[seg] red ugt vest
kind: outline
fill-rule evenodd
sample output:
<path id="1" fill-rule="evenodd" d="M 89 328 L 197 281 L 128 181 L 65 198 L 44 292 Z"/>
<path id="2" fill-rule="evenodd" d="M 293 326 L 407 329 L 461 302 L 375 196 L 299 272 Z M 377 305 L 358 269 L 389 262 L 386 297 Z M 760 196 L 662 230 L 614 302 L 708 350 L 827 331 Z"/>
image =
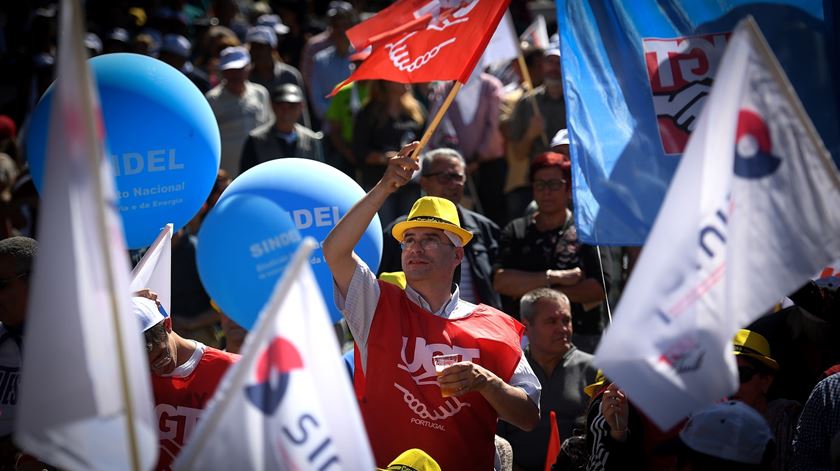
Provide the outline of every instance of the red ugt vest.
<path id="1" fill-rule="evenodd" d="M 239 355 L 224 352 L 214 348 L 205 346 L 202 357 L 192 372 L 187 377 L 172 377 L 152 375 L 152 384 L 155 402 L 155 412 L 158 422 L 158 430 L 160 445 L 160 452 L 156 470 L 169 470 L 175 458 L 194 429 L 203 410 L 215 391 L 222 377 L 230 366 L 239 359 Z"/>
<path id="2" fill-rule="evenodd" d="M 368 338 L 367 368 L 363 373 L 360 362 L 360 353 L 356 350 L 355 389 L 377 464 L 383 468 L 401 453 L 411 448 L 421 448 L 437 461 L 443 470 L 492 470 L 494 454 L 494 437 L 498 415 L 480 393 L 474 392 L 458 397 L 442 398 L 431 357 L 437 354 L 460 353 L 463 361 L 471 361 L 491 371 L 505 381 L 509 381 L 521 357 L 520 340 L 524 327 L 511 317 L 489 306 L 480 305 L 465 318 L 449 320 L 434 315 L 411 302 L 402 290 L 388 283 L 379 281 L 381 293 Z"/>

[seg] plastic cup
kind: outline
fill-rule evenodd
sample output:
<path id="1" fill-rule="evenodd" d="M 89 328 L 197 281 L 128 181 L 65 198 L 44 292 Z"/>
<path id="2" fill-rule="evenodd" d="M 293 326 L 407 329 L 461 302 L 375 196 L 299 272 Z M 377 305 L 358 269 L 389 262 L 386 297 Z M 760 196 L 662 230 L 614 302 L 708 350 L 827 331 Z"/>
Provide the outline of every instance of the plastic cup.
<path id="1" fill-rule="evenodd" d="M 439 378 L 445 369 L 461 361 L 461 354 L 447 354 L 445 355 L 436 355 L 432 357 L 433 362 L 436 374 Z M 452 397 L 457 390 L 448 388 L 441 386 L 441 393 L 442 397 Z"/>

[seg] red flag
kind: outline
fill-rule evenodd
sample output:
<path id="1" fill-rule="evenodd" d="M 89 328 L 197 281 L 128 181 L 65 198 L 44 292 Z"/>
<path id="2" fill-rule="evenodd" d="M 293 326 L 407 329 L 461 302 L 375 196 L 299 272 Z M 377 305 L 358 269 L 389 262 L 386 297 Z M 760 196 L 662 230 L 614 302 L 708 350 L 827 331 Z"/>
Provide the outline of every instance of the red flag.
<path id="1" fill-rule="evenodd" d="M 361 50 L 385 36 L 398 33 L 401 28 L 424 28 L 440 8 L 440 3 L 424 0 L 403 0 L 392 4 L 367 20 L 347 30 L 346 34 L 350 42 L 357 51 Z"/>
<path id="2" fill-rule="evenodd" d="M 544 471 L 551 471 L 552 465 L 554 464 L 561 449 L 561 440 L 558 429 L 555 411 L 550 411 L 550 434 L 546 456 Z"/>
<path id="3" fill-rule="evenodd" d="M 381 79 L 405 83 L 419 83 L 440 80 L 457 80 L 462 83 L 466 82 L 493 34 L 508 5 L 511 0 L 441 0 L 437 1 L 401 0 L 346 33 L 357 50 L 371 44 L 372 53 L 349 78 L 337 86 L 336 90 L 351 82 L 359 80 Z"/>

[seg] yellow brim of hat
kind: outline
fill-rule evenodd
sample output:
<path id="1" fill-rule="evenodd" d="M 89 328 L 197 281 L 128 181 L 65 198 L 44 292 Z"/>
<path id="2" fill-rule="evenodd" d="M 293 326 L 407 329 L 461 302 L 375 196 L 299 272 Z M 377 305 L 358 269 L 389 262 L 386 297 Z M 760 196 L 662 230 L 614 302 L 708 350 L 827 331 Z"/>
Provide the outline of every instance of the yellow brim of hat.
<path id="1" fill-rule="evenodd" d="M 757 353 L 753 353 L 741 351 L 735 351 L 735 356 L 741 355 L 755 360 L 760 362 L 766 366 L 774 371 L 778 371 L 780 365 L 773 359 L 768 357 Z"/>
<path id="2" fill-rule="evenodd" d="M 591 398 L 595 393 L 598 388 L 602 386 L 605 382 L 604 380 L 601 380 L 584 387 L 583 390 L 586 395 Z"/>
<path id="3" fill-rule="evenodd" d="M 398 223 L 393 227 L 392 232 L 393 237 L 398 241 L 402 241 L 404 233 L 408 230 L 414 228 L 431 228 L 449 231 L 458 236 L 462 243 L 462 246 L 466 246 L 468 242 L 472 239 L 473 235 L 472 233 L 453 224 L 426 220 L 407 220 Z"/>

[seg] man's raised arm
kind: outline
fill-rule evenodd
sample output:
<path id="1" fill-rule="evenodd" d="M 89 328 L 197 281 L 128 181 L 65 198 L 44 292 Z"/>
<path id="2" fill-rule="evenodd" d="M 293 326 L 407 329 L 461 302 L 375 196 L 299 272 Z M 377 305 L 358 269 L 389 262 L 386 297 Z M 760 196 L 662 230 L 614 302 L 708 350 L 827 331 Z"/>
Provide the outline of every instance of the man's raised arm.
<path id="1" fill-rule="evenodd" d="M 323 244 L 323 253 L 342 296 L 346 296 L 354 272 L 359 261 L 353 250 L 376 213 L 390 195 L 410 180 L 414 171 L 420 168 L 418 163 L 409 157 L 418 143 L 414 142 L 403 147 L 397 155 L 389 160 L 384 176 L 336 225 L 329 234 Z"/>

